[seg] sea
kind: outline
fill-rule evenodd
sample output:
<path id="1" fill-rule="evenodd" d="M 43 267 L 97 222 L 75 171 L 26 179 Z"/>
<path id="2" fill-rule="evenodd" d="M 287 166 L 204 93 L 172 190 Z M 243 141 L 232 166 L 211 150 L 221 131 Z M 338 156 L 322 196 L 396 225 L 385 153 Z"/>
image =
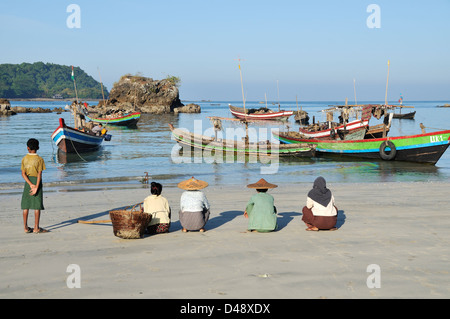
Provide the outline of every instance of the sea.
<path id="1" fill-rule="evenodd" d="M 26 142 L 30 138 L 37 138 L 40 143 L 39 155 L 44 159 L 46 167 L 43 176 L 45 190 L 58 192 L 100 190 L 148 187 L 148 182 L 157 181 L 166 186 L 175 186 L 179 182 L 192 176 L 218 186 L 233 185 L 243 187 L 262 178 L 279 185 L 285 184 L 312 183 L 316 177 L 322 176 L 330 183 L 380 183 L 448 181 L 450 176 L 450 150 L 446 151 L 436 165 L 389 161 L 345 158 L 346 157 L 282 158 L 278 161 L 264 162 L 254 158 L 216 157 L 200 153 L 190 153 L 180 147 L 172 138 L 169 124 L 196 133 L 212 136 L 216 134 L 210 117 L 232 118 L 228 105 L 243 106 L 242 101 L 183 101 L 184 104 L 194 103 L 200 105 L 202 113 L 190 114 L 142 114 L 136 128 L 107 126 L 108 132 L 111 136 L 111 141 L 104 141 L 100 150 L 88 153 L 72 154 L 61 153 L 50 137 L 59 124 L 59 118 L 63 117 L 68 125 L 73 125 L 73 118 L 70 112 L 54 113 L 22 113 L 12 116 L 0 116 L 0 195 L 21 194 L 24 182 L 21 176 L 21 160 L 27 152 Z M 427 132 L 450 129 L 450 107 L 437 107 L 449 101 L 404 101 L 403 105 L 414 106 L 413 110 L 405 107 L 402 112 L 416 111 L 415 119 L 393 119 L 389 136 L 421 134 L 420 122 L 425 126 Z M 257 102 L 246 102 L 246 108 L 268 107 L 274 110 L 304 110 L 317 122 L 325 121 L 327 115 L 322 111 L 335 105 L 342 105 L 343 101 L 279 102 Z M 274 140 L 272 130 L 298 130 L 299 126 L 291 116 L 287 122 L 271 121 L 264 124 L 250 124 L 248 129 L 250 140 Z M 222 119 L 222 130 L 217 132 L 221 138 L 242 139 L 246 130 L 240 122 Z M 26 101 L 12 100 L 11 106 L 51 108 L 65 107 L 69 102 L 63 100 L 41 101 Z M 359 104 L 383 104 L 383 101 L 358 101 Z M 382 123 L 372 117 L 370 125 Z M 90 106 L 95 106 L 98 101 L 86 101 Z"/>

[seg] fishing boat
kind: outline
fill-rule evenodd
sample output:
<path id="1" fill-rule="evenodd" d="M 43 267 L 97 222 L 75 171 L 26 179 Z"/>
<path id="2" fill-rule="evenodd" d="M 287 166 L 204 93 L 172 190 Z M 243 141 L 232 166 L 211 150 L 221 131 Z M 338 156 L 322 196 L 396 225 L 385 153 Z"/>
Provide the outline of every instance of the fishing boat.
<path id="1" fill-rule="evenodd" d="M 414 119 L 416 111 L 412 111 L 414 112 L 402 113 L 393 113 L 393 118 L 402 119 Z"/>
<path id="2" fill-rule="evenodd" d="M 326 123 L 322 126 L 317 124 L 314 124 L 309 127 L 305 128 L 299 127 L 299 133 L 305 137 L 303 138 L 326 139 L 333 139 L 342 132 L 349 133 L 358 130 L 362 128 L 363 129 L 367 128 L 369 121 L 368 119 L 364 120 L 358 119 L 344 124 L 340 124 L 336 126 Z"/>
<path id="3" fill-rule="evenodd" d="M 171 123 L 169 125 L 172 135 L 179 145 L 193 149 L 206 150 L 212 153 L 227 154 L 252 156 L 251 155 L 260 157 L 263 156 L 284 156 L 307 157 L 313 157 L 315 154 L 315 145 L 303 143 L 290 144 L 272 143 L 269 141 L 254 142 L 219 139 L 215 137 L 210 137 L 189 132 L 176 128 Z"/>
<path id="4" fill-rule="evenodd" d="M 66 108 L 70 109 L 74 118 L 74 126 L 73 128 L 66 125 L 64 119 L 60 118 L 58 127 L 51 136 L 52 140 L 62 152 L 69 153 L 78 153 L 98 150 L 102 144 L 103 140 L 110 141 L 111 135 L 105 133 L 99 134 L 91 131 L 91 129 L 85 128 L 85 121 L 84 116 L 86 105 L 84 105 L 79 102 L 77 92 L 73 65 L 71 77 L 73 81 L 76 96 L 76 100 L 71 105 L 67 105 Z"/>
<path id="5" fill-rule="evenodd" d="M 398 101 L 401 104 L 397 105 L 385 105 L 389 108 L 393 108 L 392 109 L 398 108 L 400 110 L 399 113 L 394 113 L 393 117 L 399 119 L 414 119 L 414 118 L 416 111 L 409 112 L 405 113 L 402 113 L 402 108 L 414 108 L 413 106 L 409 106 L 403 105 L 403 98 L 401 94 L 400 97 Z"/>
<path id="6" fill-rule="evenodd" d="M 103 117 L 98 118 L 90 117 L 86 111 L 85 115 L 88 119 L 95 122 L 109 125 L 120 126 L 126 126 L 130 127 L 132 126 L 136 126 L 136 125 L 140 118 L 141 114 L 140 112 L 124 113 L 126 114 L 115 116 L 114 114 Z"/>
<path id="7" fill-rule="evenodd" d="M 400 119 L 414 119 L 416 112 L 417 111 L 405 112 L 407 113 L 402 113 L 402 108 L 413 108 L 413 106 L 405 106 L 401 104 L 399 105 L 387 105 L 386 108 L 389 109 L 399 109 L 399 112 L 393 112 L 393 118 Z"/>
<path id="8" fill-rule="evenodd" d="M 267 108 L 263 107 L 258 109 L 252 108 L 243 108 L 234 106 L 229 103 L 229 108 L 233 116 L 240 119 L 263 120 L 287 120 L 292 114 L 293 116 L 293 111 L 286 111 L 282 110 L 278 111 L 273 111 Z"/>
<path id="9" fill-rule="evenodd" d="M 385 112 L 385 106 L 371 104 L 359 105 L 337 105 L 331 108 L 321 111 L 327 114 L 327 121 L 320 123 L 315 123 L 315 117 L 313 117 L 313 124 L 299 128 L 299 133 L 303 138 L 322 139 L 335 139 L 346 140 L 365 139 L 386 137 L 390 130 L 393 114 Z M 383 123 L 369 126 L 369 122 L 372 117 L 372 112 L 375 119 L 379 119 L 384 115 Z M 340 112 L 339 118 L 339 122 L 333 122 L 333 112 Z M 349 121 L 349 117 L 356 117 L 356 119 Z M 365 134 L 362 133 L 365 129 Z"/>
<path id="10" fill-rule="evenodd" d="M 60 117 L 59 122 L 59 127 L 55 130 L 51 136 L 52 140 L 57 146 L 60 150 L 66 153 L 78 153 L 98 150 L 104 140 L 109 141 L 112 135 L 107 134 L 99 136 L 93 133 L 87 132 L 70 127 L 66 125 L 64 119 Z"/>
<path id="11" fill-rule="evenodd" d="M 403 161 L 436 164 L 437 162 L 449 146 L 450 130 L 446 130 L 430 133 L 425 133 L 414 135 L 394 137 L 389 137 L 348 141 L 342 140 L 309 139 L 301 138 L 295 138 L 286 133 L 281 133 L 273 132 L 273 135 L 282 143 L 292 144 L 299 143 L 303 144 L 306 143 L 316 145 L 316 155 L 332 155 L 349 156 L 362 158 Z"/>

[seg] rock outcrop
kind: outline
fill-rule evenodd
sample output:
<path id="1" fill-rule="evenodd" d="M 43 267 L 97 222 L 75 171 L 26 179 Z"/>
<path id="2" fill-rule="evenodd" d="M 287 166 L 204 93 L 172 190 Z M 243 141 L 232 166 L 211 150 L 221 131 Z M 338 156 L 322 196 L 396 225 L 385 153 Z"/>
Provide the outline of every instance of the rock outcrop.
<path id="1" fill-rule="evenodd" d="M 103 113 L 113 110 L 122 110 L 126 112 L 137 111 L 144 113 L 160 114 L 185 112 L 200 113 L 200 106 L 194 107 L 193 106 L 187 107 L 182 104 L 179 97 L 179 91 L 175 83 L 169 79 L 155 80 L 141 76 L 136 76 L 126 75 L 121 77 L 120 81 L 115 83 L 109 94 L 109 100 L 100 102 L 94 109 L 98 112 Z"/>
<path id="2" fill-rule="evenodd" d="M 16 113 L 12 110 L 11 109 L 10 103 L 8 99 L 0 99 L 0 116 L 6 116 L 15 115 Z"/>
<path id="3" fill-rule="evenodd" d="M 175 114 L 182 113 L 200 113 L 201 111 L 201 109 L 199 105 L 192 103 L 179 107 L 175 108 L 174 111 Z"/>

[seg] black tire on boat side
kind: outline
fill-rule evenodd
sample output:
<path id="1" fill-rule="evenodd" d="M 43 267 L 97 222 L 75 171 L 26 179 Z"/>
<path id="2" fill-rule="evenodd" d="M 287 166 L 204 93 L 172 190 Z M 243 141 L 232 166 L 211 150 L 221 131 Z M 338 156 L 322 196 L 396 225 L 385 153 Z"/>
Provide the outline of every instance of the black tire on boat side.
<path id="1" fill-rule="evenodd" d="M 395 158 L 396 154 L 396 148 L 393 142 L 392 142 L 388 140 L 383 142 L 382 142 L 379 149 L 380 157 L 384 160 L 391 160 Z M 390 152 L 386 152 L 386 148 L 390 148 Z"/>
<path id="2" fill-rule="evenodd" d="M 332 128 L 330 131 L 330 135 L 331 139 L 334 139 L 336 135 L 336 131 Z"/>

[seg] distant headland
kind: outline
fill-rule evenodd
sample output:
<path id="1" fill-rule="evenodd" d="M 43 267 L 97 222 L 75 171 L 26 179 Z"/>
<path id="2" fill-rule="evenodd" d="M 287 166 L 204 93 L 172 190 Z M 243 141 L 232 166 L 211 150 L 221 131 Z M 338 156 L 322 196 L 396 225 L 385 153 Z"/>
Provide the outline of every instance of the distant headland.
<path id="1" fill-rule="evenodd" d="M 68 66 L 56 64 L 39 62 L 33 63 L 9 64 L 0 64 L 0 98 L 15 99 L 29 99 L 34 98 L 47 99 L 54 98 L 59 99 L 76 98 L 74 83 L 72 76 L 72 66 Z M 73 72 L 76 83 L 77 94 L 79 99 L 100 99 L 104 96 L 108 96 L 108 91 L 104 86 L 102 95 L 102 85 L 79 67 L 74 67 Z"/>

